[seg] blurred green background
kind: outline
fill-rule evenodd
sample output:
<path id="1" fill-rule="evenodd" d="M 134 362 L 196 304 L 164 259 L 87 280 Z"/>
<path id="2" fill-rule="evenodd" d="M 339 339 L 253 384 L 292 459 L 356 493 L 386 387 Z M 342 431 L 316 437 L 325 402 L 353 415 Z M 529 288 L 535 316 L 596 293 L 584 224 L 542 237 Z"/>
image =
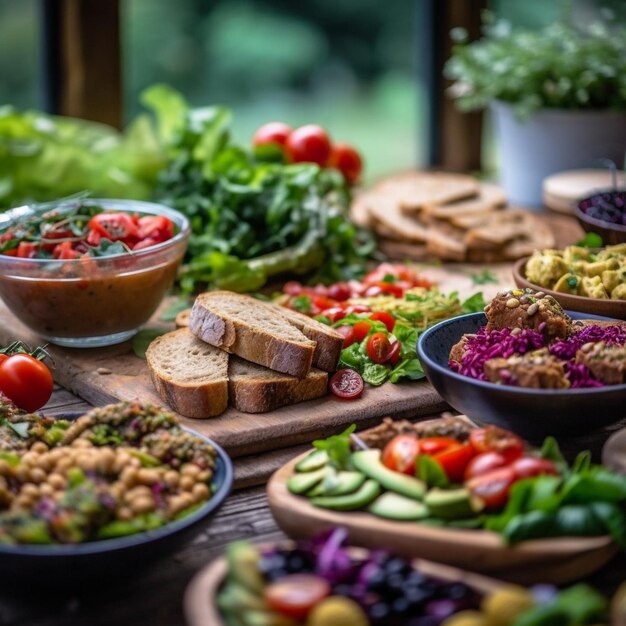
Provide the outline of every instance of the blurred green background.
<path id="1" fill-rule="evenodd" d="M 139 110 L 138 93 L 151 83 L 166 82 L 181 90 L 193 104 L 222 103 L 235 110 L 235 135 L 244 142 L 263 121 L 282 120 L 294 125 L 312 122 L 324 125 L 335 139 L 353 142 L 366 156 L 366 181 L 387 173 L 423 164 L 427 137 L 424 114 L 427 94 L 419 74 L 418 44 L 423 3 L 418 0 L 320 0 L 297 3 L 287 0 L 121 0 L 122 16 L 125 117 L 128 122 Z M 39 0 L 0 0 L 0 104 L 9 103 L 21 108 L 42 108 L 40 65 L 42 52 L 39 39 Z M 495 13 L 521 26 L 538 27 L 559 18 L 571 6 L 576 19 L 588 20 L 606 6 L 618 12 L 626 9 L 624 0 L 549 2 L 542 0 L 496 0 L 490 4 Z M 487 141 L 485 156 L 486 165 L 493 165 L 494 156 Z"/>

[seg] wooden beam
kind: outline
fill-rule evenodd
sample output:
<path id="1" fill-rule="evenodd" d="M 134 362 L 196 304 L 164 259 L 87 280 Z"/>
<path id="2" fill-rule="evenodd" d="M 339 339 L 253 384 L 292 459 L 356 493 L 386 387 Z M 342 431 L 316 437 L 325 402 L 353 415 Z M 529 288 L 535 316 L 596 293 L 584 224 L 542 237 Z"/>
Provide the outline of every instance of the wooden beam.
<path id="1" fill-rule="evenodd" d="M 57 45 L 50 45 L 47 53 L 58 55 L 58 59 L 48 63 L 49 67 L 57 68 L 56 89 L 51 90 L 57 93 L 55 111 L 63 115 L 73 116 L 104 123 L 120 128 L 122 124 L 122 82 L 120 45 L 119 0 L 43 0 L 56 4 L 56 10 L 52 10 L 53 22 L 48 29 L 56 29 Z"/>
<path id="2" fill-rule="evenodd" d="M 459 171 L 479 170 L 481 166 L 482 112 L 463 113 L 458 111 L 454 102 L 446 92 L 452 82 L 443 77 L 443 67 L 452 54 L 452 42 L 449 31 L 459 26 L 467 31 L 470 40 L 479 38 L 481 31 L 481 14 L 487 4 L 486 0 L 432 0 L 432 21 L 434 40 L 433 70 L 432 93 L 433 120 L 431 158 L 431 165 L 448 170 Z"/>

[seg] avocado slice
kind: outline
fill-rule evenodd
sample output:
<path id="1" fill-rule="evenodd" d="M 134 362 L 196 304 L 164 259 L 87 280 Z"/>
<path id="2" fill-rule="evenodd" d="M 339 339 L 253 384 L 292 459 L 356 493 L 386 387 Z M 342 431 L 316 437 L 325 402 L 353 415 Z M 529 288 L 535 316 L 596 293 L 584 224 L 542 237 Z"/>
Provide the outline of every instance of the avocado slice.
<path id="1" fill-rule="evenodd" d="M 464 488 L 448 489 L 433 488 L 427 492 L 424 498 L 424 503 L 428 508 L 432 516 L 447 520 L 461 519 L 475 516 L 482 510 L 483 506 L 480 501 L 472 497 L 468 489 Z"/>
<path id="2" fill-rule="evenodd" d="M 304 494 L 313 488 L 324 479 L 328 468 L 323 466 L 320 468 L 313 471 L 293 474 L 288 480 L 287 487 L 290 492 L 297 495 Z"/>
<path id="3" fill-rule="evenodd" d="M 385 492 L 374 501 L 368 508 L 369 512 L 379 517 L 399 521 L 413 521 L 422 519 L 429 516 L 429 510 L 423 503 L 392 492 Z"/>
<path id="4" fill-rule="evenodd" d="M 364 508 L 380 494 L 381 490 L 380 485 L 374 480 L 370 480 L 365 481 L 361 487 L 356 492 L 345 495 L 333 496 L 320 496 L 311 499 L 311 503 L 315 506 L 322 508 L 345 511 L 355 510 Z"/>
<path id="5" fill-rule="evenodd" d="M 423 481 L 401 473 L 393 471 L 383 465 L 380 459 L 382 451 L 374 449 L 357 451 L 352 454 L 351 459 L 354 467 L 369 477 L 377 481 L 386 489 L 416 500 L 421 500 L 426 492 L 426 486 Z"/>
<path id="6" fill-rule="evenodd" d="M 295 465 L 296 472 L 307 472 L 319 469 L 327 464 L 329 459 L 325 450 L 315 450 Z"/>
<path id="7" fill-rule="evenodd" d="M 265 582 L 258 568 L 260 557 L 258 550 L 250 543 L 246 541 L 238 541 L 228 545 L 226 549 L 226 556 L 228 564 L 228 569 L 230 580 L 240 585 L 254 594 L 261 596 L 265 587 Z"/>
<path id="8" fill-rule="evenodd" d="M 362 486 L 366 479 L 366 477 L 363 473 L 354 471 L 340 471 L 342 472 L 331 473 L 327 474 L 322 481 L 317 484 L 311 491 L 307 492 L 307 496 L 311 497 L 324 496 L 333 496 L 346 495 L 354 492 Z"/>

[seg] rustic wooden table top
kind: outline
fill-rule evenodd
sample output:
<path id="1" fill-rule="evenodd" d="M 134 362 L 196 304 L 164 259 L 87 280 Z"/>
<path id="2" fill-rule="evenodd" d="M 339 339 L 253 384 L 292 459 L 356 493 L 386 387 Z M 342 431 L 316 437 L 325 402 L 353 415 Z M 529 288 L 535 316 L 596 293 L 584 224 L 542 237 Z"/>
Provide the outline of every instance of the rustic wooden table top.
<path id="1" fill-rule="evenodd" d="M 184 624 L 182 600 L 185 587 L 200 569 L 223 552 L 225 545 L 234 540 L 245 538 L 261 543 L 284 539 L 285 535 L 277 527 L 270 513 L 263 487 L 256 487 L 233 493 L 218 513 L 196 537 L 176 553 L 143 570 L 130 580 L 121 580 L 114 586 L 105 587 L 98 585 L 85 590 L 67 589 L 33 593 L 31 589 L 17 590 L 0 590 L 0 625 L 29 626 L 93 626 L 108 625 L 125 626 L 129 624 L 157 626 L 175 626 Z M 622 580 L 626 580 L 626 553 L 622 553 L 588 581 L 610 595 Z M 89 409 L 89 405 L 65 390 L 57 388 L 45 410 L 46 414 L 57 415 Z M 614 425 L 583 438 L 562 442 L 566 455 L 571 456 L 581 449 L 592 449 L 596 458 L 605 439 L 621 426 Z"/>

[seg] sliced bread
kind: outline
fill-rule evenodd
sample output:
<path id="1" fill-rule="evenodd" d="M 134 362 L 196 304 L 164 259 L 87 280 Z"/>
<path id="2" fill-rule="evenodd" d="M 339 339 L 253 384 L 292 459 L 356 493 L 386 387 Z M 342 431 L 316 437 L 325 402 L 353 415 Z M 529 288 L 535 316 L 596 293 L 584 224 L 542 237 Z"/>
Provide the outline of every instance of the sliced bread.
<path id="1" fill-rule="evenodd" d="M 266 368 L 244 360 L 231 354 L 228 369 L 230 403 L 238 410 L 247 413 L 264 413 L 281 407 L 324 396 L 327 392 L 328 373 L 314 368 L 303 378 L 298 378 L 273 371 Z"/>
<path id="2" fill-rule="evenodd" d="M 175 411 L 187 417 L 202 418 L 217 416 L 226 410 L 228 402 L 228 354 L 198 339 L 185 328 L 163 334 L 151 343 L 146 352 L 146 358 L 153 383 L 162 399 Z"/>
<path id="3" fill-rule="evenodd" d="M 308 338 L 286 318 L 273 308 L 252 297 L 228 291 L 215 291 L 201 294 L 195 300 L 189 320 L 189 328 L 196 337 L 214 346 L 235 354 L 247 360 L 279 372 L 302 378 L 307 375 L 311 367 L 316 343 Z"/>
<path id="4" fill-rule="evenodd" d="M 334 372 L 338 362 L 343 345 L 344 337 L 329 326 L 298 312 L 279 305 L 267 303 L 267 306 L 271 307 L 276 315 L 280 315 L 286 318 L 289 322 L 303 333 L 308 338 L 316 342 L 316 344 L 312 362 L 315 367 L 330 372 Z"/>

